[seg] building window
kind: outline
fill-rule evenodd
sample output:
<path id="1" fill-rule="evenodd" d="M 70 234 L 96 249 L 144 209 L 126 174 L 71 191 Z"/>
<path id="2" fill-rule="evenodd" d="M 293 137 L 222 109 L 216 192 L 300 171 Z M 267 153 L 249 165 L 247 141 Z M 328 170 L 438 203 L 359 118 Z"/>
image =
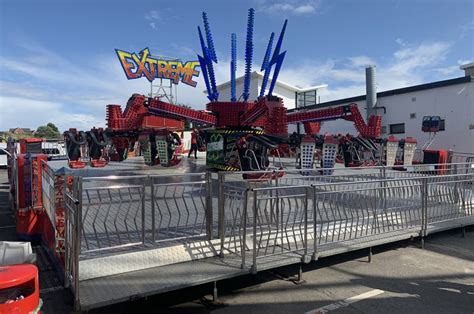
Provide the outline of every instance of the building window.
<path id="1" fill-rule="evenodd" d="M 441 119 L 439 125 L 439 131 L 445 131 L 445 120 L 443 119 Z"/>
<path id="2" fill-rule="evenodd" d="M 416 117 L 416 113 L 410 113 L 410 119 L 415 119 Z"/>
<path id="3" fill-rule="evenodd" d="M 390 134 L 401 134 L 405 133 L 405 124 L 403 123 L 399 123 L 397 124 L 390 124 Z"/>

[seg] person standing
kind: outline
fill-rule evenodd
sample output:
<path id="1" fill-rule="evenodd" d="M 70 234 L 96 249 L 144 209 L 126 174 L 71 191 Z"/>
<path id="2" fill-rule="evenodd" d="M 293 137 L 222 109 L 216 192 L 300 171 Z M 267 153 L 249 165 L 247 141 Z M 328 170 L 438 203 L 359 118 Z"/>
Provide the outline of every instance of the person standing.
<path id="1" fill-rule="evenodd" d="M 197 158 L 197 152 L 198 148 L 197 144 L 198 130 L 196 129 L 195 128 L 191 134 L 191 147 L 188 154 L 188 158 L 190 158 L 193 151 L 194 151 L 194 156 L 196 160 Z"/>

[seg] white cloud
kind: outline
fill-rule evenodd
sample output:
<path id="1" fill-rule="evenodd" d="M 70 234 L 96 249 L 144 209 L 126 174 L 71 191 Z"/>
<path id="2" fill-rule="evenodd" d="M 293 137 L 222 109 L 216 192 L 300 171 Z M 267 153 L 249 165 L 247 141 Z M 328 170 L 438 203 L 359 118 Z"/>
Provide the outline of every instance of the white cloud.
<path id="1" fill-rule="evenodd" d="M 198 52 L 194 49 L 188 46 L 176 43 L 171 43 L 170 45 L 171 49 L 174 53 L 178 52 L 180 56 L 186 56 L 191 57 L 194 59 L 192 60 L 197 60 L 197 56 Z"/>
<path id="2" fill-rule="evenodd" d="M 306 14 L 313 13 L 316 11 L 316 7 L 312 5 L 308 4 L 303 4 L 305 5 L 301 5 L 294 8 L 294 13 L 297 14 Z"/>
<path id="3" fill-rule="evenodd" d="M 467 36 L 465 35 L 469 35 L 470 32 L 474 31 L 474 20 L 472 20 L 462 25 L 460 25 L 459 30 L 460 28 L 459 34 L 459 38 L 461 39 L 465 37 Z"/>
<path id="4" fill-rule="evenodd" d="M 280 77 L 285 82 L 302 87 L 307 87 L 324 83 L 329 84 L 328 88 L 321 91 L 321 101 L 326 101 L 365 94 L 365 66 L 370 65 L 376 65 L 377 87 L 379 91 L 394 89 L 433 81 L 433 70 L 437 74 L 435 79 L 443 79 L 456 73 L 456 68 L 459 72 L 458 66 L 438 67 L 445 59 L 451 45 L 445 42 L 434 42 L 415 45 L 407 45 L 395 51 L 390 59 L 384 63 L 378 62 L 368 56 L 358 56 L 350 57 L 340 60 L 328 59 L 316 64 L 312 61 L 298 66 L 283 66 Z"/>
<path id="5" fill-rule="evenodd" d="M 474 62 L 472 59 L 460 59 L 456 62 L 458 62 L 458 65 L 463 65 L 468 64 Z"/>
<path id="6" fill-rule="evenodd" d="M 157 26 L 157 22 L 163 22 L 163 18 L 161 13 L 159 11 L 155 10 L 150 10 L 149 12 L 145 13 L 145 19 L 149 22 L 148 25 L 154 30 L 156 30 Z"/>
<path id="7" fill-rule="evenodd" d="M 445 76 L 449 76 L 459 71 L 459 66 L 453 65 L 455 66 L 451 66 L 440 68 L 434 68 L 433 70 L 441 75 Z"/>
<path id="8" fill-rule="evenodd" d="M 150 20 L 160 20 L 161 18 L 161 17 L 160 13 L 156 10 L 151 10 L 145 14 L 145 19 Z"/>
<path id="9" fill-rule="evenodd" d="M 316 12 L 320 4 L 320 0 L 291 0 L 283 2 L 264 1 L 260 2 L 260 7 L 259 11 L 267 12 L 273 14 L 277 14 L 286 13 L 296 15 L 303 15 L 312 14 Z"/>
<path id="10" fill-rule="evenodd" d="M 16 97 L 0 96 L 0 112 L 2 112 L 2 117 L 0 120 L 0 130 L 4 130 L 13 127 L 28 127 L 34 129 L 49 122 L 54 122 L 62 131 L 70 127 L 75 127 L 79 129 L 89 129 L 93 126 L 100 126 L 104 124 L 103 120 L 91 114 L 84 114 L 70 113 L 66 111 L 67 106 L 61 103 L 50 101 L 35 100 L 24 97 Z"/>
<path id="11" fill-rule="evenodd" d="M 396 43 L 403 47 L 408 45 L 406 41 L 400 38 L 397 38 L 395 41 Z"/>
<path id="12" fill-rule="evenodd" d="M 450 47 L 450 44 L 445 42 L 434 42 L 436 43 L 425 44 L 404 48 L 395 52 L 393 55 L 395 58 L 396 62 L 393 69 L 408 70 L 414 67 L 420 67 L 435 64 L 445 59 L 445 57 Z"/>
<path id="13" fill-rule="evenodd" d="M 366 56 L 355 56 L 357 57 L 352 57 L 348 58 L 350 61 L 350 66 L 355 68 L 363 66 L 365 67 L 371 65 L 376 65 L 376 62 L 372 59 Z"/>

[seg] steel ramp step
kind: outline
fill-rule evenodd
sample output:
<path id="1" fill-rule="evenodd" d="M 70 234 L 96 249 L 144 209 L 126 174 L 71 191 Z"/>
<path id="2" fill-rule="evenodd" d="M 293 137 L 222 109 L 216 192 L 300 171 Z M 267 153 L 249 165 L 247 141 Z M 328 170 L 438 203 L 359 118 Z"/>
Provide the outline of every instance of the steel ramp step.
<path id="1" fill-rule="evenodd" d="M 79 282 L 79 302 L 80 310 L 85 310 L 131 300 L 152 295 L 180 289 L 220 280 L 226 279 L 249 273 L 248 268 L 244 270 L 240 268 L 240 260 L 231 257 L 222 259 L 218 257 L 210 258 L 187 262 L 150 268 L 116 275 L 92 279 Z"/>

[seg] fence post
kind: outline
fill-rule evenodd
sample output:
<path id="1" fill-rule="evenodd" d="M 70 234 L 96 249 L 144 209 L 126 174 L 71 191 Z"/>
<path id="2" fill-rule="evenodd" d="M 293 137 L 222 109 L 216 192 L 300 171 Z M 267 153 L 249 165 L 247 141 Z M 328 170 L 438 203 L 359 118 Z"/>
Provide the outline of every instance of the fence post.
<path id="1" fill-rule="evenodd" d="M 420 236 L 421 234 L 421 247 L 424 248 L 424 237 L 425 237 L 427 233 L 428 215 L 427 207 L 428 189 L 428 179 L 423 177 L 422 182 L 421 192 L 422 204 L 422 209 L 421 207 L 422 213 L 422 218 Z"/>
<path id="2" fill-rule="evenodd" d="M 152 243 L 155 244 L 156 238 L 156 234 L 155 230 L 156 226 L 155 217 L 155 200 L 154 181 L 152 176 L 148 175 L 148 179 L 147 181 L 150 186 L 150 192 L 151 210 L 152 220 L 151 225 L 152 225 L 151 229 L 152 233 Z"/>
<path id="3" fill-rule="evenodd" d="M 145 181 L 142 185 L 142 198 L 141 203 L 142 201 L 141 208 L 141 212 L 142 228 L 141 233 L 142 231 L 142 242 L 145 247 L 145 237 L 146 229 L 145 222 L 146 216 L 145 218 L 146 199 L 146 190 L 147 182 Z"/>
<path id="4" fill-rule="evenodd" d="M 71 213 L 69 207 L 66 207 L 65 214 L 65 254 L 64 277 L 64 287 L 66 288 L 70 288 L 71 286 L 71 280 L 70 276 L 71 270 L 71 255 L 72 251 L 71 246 L 70 236 L 71 232 L 70 225 L 71 227 L 70 221 L 71 223 Z"/>
<path id="5" fill-rule="evenodd" d="M 67 183 L 62 188 L 64 192 L 64 202 L 65 206 L 64 217 L 64 229 L 65 227 L 64 234 L 64 256 L 65 260 L 64 269 L 64 288 L 70 288 L 71 282 L 69 275 L 71 271 L 71 264 L 70 266 L 71 255 L 70 244 L 71 246 L 70 235 L 71 230 L 70 227 L 70 222 L 71 220 L 70 215 L 71 215 L 67 200 Z M 74 191 L 76 184 L 76 179 L 74 176 L 72 185 L 73 191 L 74 196 Z M 42 169 L 43 175 L 44 177 L 44 169 Z M 51 220 L 53 216 L 51 214 L 50 218 Z M 43 199 L 43 204 L 45 203 Z M 49 178 L 48 181 L 49 183 Z"/>
<path id="6" fill-rule="evenodd" d="M 246 258 L 246 248 L 247 228 L 247 220 L 248 200 L 248 190 L 247 188 L 244 192 L 244 198 L 243 219 L 243 233 L 241 243 L 241 249 L 242 261 L 241 268 L 243 269 L 245 268 Z"/>
<path id="7" fill-rule="evenodd" d="M 387 193 L 386 195 L 387 189 L 386 173 L 386 169 L 385 167 L 381 167 L 380 175 L 380 179 L 382 180 L 380 184 L 381 187 L 380 200 L 382 204 L 383 214 L 381 215 L 384 215 L 386 220 L 387 226 L 388 231 L 390 231 L 390 226 L 391 224 L 388 216 L 387 207 Z M 382 223 L 383 229 L 385 232 L 385 226 L 383 222 L 383 218 L 382 219 Z"/>
<path id="8" fill-rule="evenodd" d="M 218 236 L 220 239 L 221 244 L 220 257 L 224 257 L 224 251 L 225 231 L 225 213 L 224 209 L 225 203 L 225 186 L 224 188 L 225 180 L 225 174 L 220 172 L 218 174 Z"/>
<path id="9" fill-rule="evenodd" d="M 252 274 L 256 274 L 257 272 L 257 191 L 253 190 L 253 262 L 251 270 Z"/>
<path id="10" fill-rule="evenodd" d="M 206 231 L 208 240 L 212 240 L 213 226 L 213 216 L 212 195 L 212 173 L 209 171 L 207 171 L 205 176 L 206 184 Z"/>
<path id="11" fill-rule="evenodd" d="M 284 239 L 284 231 L 283 233 L 284 227 L 284 223 L 283 216 L 284 214 L 283 209 L 280 203 L 280 193 L 278 189 L 275 190 L 276 204 L 276 218 L 277 216 L 276 223 L 275 221 L 276 225 L 277 231 L 276 229 L 277 234 L 280 234 L 280 240 L 282 244 L 281 247 L 281 252 L 285 251 L 284 250 L 284 245 L 283 247 Z M 275 179 L 275 186 L 278 187 L 279 185 L 279 181 L 277 176 Z M 256 206 L 256 199 L 255 202 L 255 208 Z"/>
<path id="12" fill-rule="evenodd" d="M 386 194 L 387 183 L 386 178 L 386 168 L 382 166 L 380 175 L 382 180 L 382 188 L 383 188 L 382 192 L 382 197 L 383 207 L 386 212 L 387 207 Z"/>
<path id="13" fill-rule="evenodd" d="M 307 263 L 311 260 L 309 259 L 308 258 L 308 211 L 309 205 L 308 207 L 309 197 L 309 187 L 305 187 L 305 206 L 304 211 L 305 209 L 304 218 L 304 254 L 302 258 L 302 262 Z"/>
<path id="14" fill-rule="evenodd" d="M 453 165 L 455 174 L 457 179 L 455 180 L 454 185 L 453 192 L 454 204 L 457 204 L 459 201 L 459 195 L 458 186 L 459 188 L 458 179 L 459 181 L 458 170 L 456 163 L 455 165 Z"/>
<path id="15" fill-rule="evenodd" d="M 316 190 L 316 186 L 312 184 L 313 198 L 313 228 L 314 232 L 313 255 L 313 260 L 318 260 L 318 241 L 317 222 L 317 207 Z"/>
<path id="16" fill-rule="evenodd" d="M 81 247 L 81 242 L 82 218 L 82 177 L 77 177 L 77 184 L 74 189 L 74 193 L 73 194 L 77 201 L 76 208 L 76 215 L 75 219 L 76 224 L 73 236 L 73 251 L 74 271 L 73 275 L 74 285 L 74 308 L 77 312 L 80 306 L 80 302 L 79 279 L 79 258 Z M 76 180 L 73 181 L 76 182 Z"/>

